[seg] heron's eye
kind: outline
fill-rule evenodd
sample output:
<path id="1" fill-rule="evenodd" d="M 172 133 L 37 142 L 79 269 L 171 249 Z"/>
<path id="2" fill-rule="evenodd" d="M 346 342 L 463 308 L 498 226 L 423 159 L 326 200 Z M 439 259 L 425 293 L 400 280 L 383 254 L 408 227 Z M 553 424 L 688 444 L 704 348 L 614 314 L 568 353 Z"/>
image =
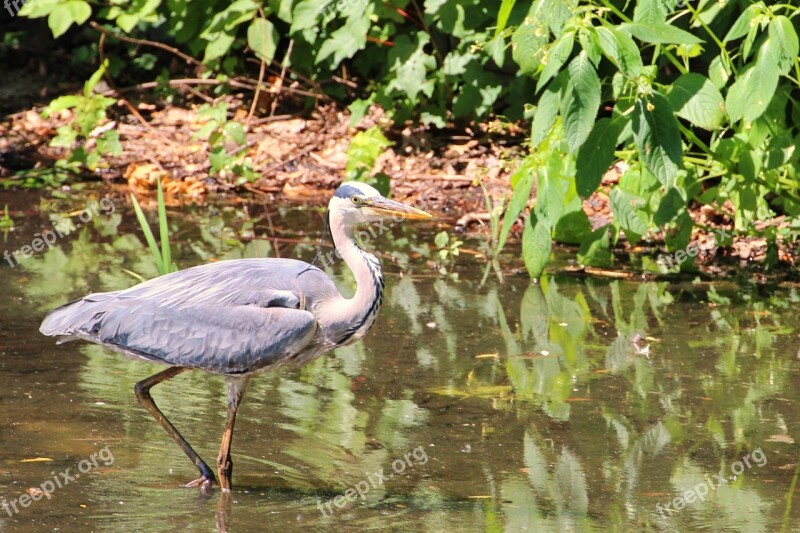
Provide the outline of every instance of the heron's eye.
<path id="1" fill-rule="evenodd" d="M 361 197 L 359 196 L 352 196 L 351 199 L 352 203 L 356 205 L 360 205 L 362 202 L 363 201 Z"/>

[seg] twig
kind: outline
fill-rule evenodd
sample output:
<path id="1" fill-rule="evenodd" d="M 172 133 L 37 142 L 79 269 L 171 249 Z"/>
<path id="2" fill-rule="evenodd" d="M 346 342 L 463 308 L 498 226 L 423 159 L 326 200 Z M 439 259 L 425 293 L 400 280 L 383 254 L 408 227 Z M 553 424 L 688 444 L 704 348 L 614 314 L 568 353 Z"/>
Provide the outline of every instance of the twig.
<path id="1" fill-rule="evenodd" d="M 279 121 L 294 118 L 298 115 L 292 114 L 284 114 L 282 115 L 275 115 L 261 118 L 257 119 L 253 122 L 253 125 L 258 126 L 266 123 Z"/>
<path id="2" fill-rule="evenodd" d="M 159 137 L 163 138 L 166 142 L 174 146 L 181 147 L 182 145 L 166 137 L 146 121 L 127 99 L 119 97 L 117 102 L 124 104 L 135 118 L 146 128 Z M 105 49 L 104 49 L 106 37 L 110 32 L 105 31 L 101 33 L 98 45 L 98 51 L 101 64 L 105 64 Z M 115 95 L 120 95 L 116 87 L 114 81 L 106 70 L 103 75 Z M 97 23 L 91 22 L 94 26 Z"/>
<path id="3" fill-rule="evenodd" d="M 331 75 L 331 79 L 343 85 L 345 85 L 351 88 L 355 89 L 359 88 L 357 84 L 351 81 L 347 80 L 335 75 Z"/>
<path id="4" fill-rule="evenodd" d="M 412 181 L 435 180 L 449 181 L 462 182 L 471 182 L 476 179 L 471 177 L 466 176 L 456 175 L 425 174 L 418 174 L 416 175 L 410 175 L 402 177 L 405 180 Z"/>
<path id="5" fill-rule="evenodd" d="M 282 88 L 283 88 L 286 71 L 291 53 L 293 49 L 294 40 L 292 38 L 289 43 L 286 54 L 282 63 L 282 67 L 280 77 L 278 78 L 277 91 L 275 95 L 272 103 L 270 112 L 270 116 L 274 115 L 277 105 Z"/>
<path id="6" fill-rule="evenodd" d="M 299 80 L 304 82 L 319 92 L 317 96 L 321 98 L 330 100 L 330 98 L 323 94 L 319 83 L 305 76 L 292 68 L 287 66 L 285 70 L 291 74 Z M 278 72 L 270 68 L 270 71 L 274 72 L 277 76 Z M 250 58 L 246 60 L 252 62 L 256 59 Z"/>
<path id="7" fill-rule="evenodd" d="M 260 94 L 263 80 L 266 68 L 266 63 L 262 58 L 261 62 L 258 83 L 256 87 L 251 105 L 246 121 L 246 126 L 249 131 L 250 121 L 255 112 L 257 104 Z"/>
<path id="8" fill-rule="evenodd" d="M 187 78 L 184 79 L 170 80 L 166 83 L 171 87 L 175 87 L 193 85 L 204 85 L 215 86 L 227 84 L 234 88 L 238 88 L 251 90 L 255 90 L 257 86 L 257 80 L 251 80 L 248 78 L 241 78 L 244 80 L 253 83 L 244 83 L 235 79 L 224 81 L 215 79 Z M 154 81 L 141 83 L 136 85 L 119 89 L 115 92 L 124 93 L 155 88 L 164 84 Z M 285 90 L 307 96 L 318 97 L 321 95 L 289 87 Z M 108 96 L 114 94 L 114 91 L 106 91 L 100 94 Z"/>
<path id="9" fill-rule="evenodd" d="M 89 25 L 96 30 L 101 32 L 106 35 L 109 35 L 120 41 L 128 42 L 133 44 L 151 46 L 167 51 L 197 66 L 203 66 L 203 63 L 173 47 L 158 42 L 134 38 L 120 35 L 105 28 L 92 20 Z"/>

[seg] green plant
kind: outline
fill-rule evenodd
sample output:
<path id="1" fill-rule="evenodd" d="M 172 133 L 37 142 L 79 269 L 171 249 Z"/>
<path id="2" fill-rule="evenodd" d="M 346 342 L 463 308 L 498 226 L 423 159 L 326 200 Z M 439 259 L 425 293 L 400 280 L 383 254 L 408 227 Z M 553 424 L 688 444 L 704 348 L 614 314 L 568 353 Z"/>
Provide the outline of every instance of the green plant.
<path id="1" fill-rule="evenodd" d="M 496 31 L 498 11 L 507 23 L 518 23 L 525 10 L 512 10 L 513 3 L 488 0 L 413 2 L 406 0 L 308 0 L 260 3 L 253 0 L 198 0 L 189 4 L 155 0 L 97 5 L 81 0 L 42 0 L 26 3 L 19 15 L 32 18 L 46 17 L 55 38 L 64 34 L 71 26 L 100 22 L 110 31 L 135 35 L 155 30 L 204 64 L 208 75 L 222 81 L 247 73 L 244 50 L 248 49 L 268 66 L 276 56 L 287 53 L 292 42 L 290 58 L 292 79 L 317 93 L 324 90 L 330 97 L 347 102 L 358 97 L 353 107 L 356 120 L 372 102 L 380 104 L 397 122 L 412 118 L 442 127 L 450 120 L 486 116 L 498 107 L 513 118 L 521 117 L 521 107 L 507 105 L 520 99 L 532 89 L 529 80 L 514 75 L 505 40 L 511 30 Z M 321 83 L 337 75 L 342 68 L 363 83 L 356 94 L 348 94 L 349 85 Z M 122 61 L 113 61 L 112 74 L 123 73 Z M 138 65 L 147 71 L 155 66 L 151 60 Z"/>
<path id="2" fill-rule="evenodd" d="M 249 48 L 262 63 L 290 65 L 281 86 L 298 85 L 313 103 L 324 96 L 350 105 L 353 124 L 375 103 L 397 122 L 412 120 L 439 127 L 481 119 L 494 112 L 512 121 L 525 116 L 531 120 L 530 152 L 512 181 L 513 192 L 499 232 L 493 228 L 493 257 L 498 255 L 515 220 L 526 212 L 531 191 L 536 187 L 537 197 L 523 231 L 523 254 L 531 276 L 538 277 L 548 261 L 553 241 L 579 245 L 578 259 L 586 264 L 607 265 L 613 261 L 612 249 L 623 236 L 630 244 L 662 234 L 668 250 L 684 249 L 695 226 L 688 209 L 691 203 L 729 209 L 736 232 L 768 239 L 768 264 L 777 260 L 776 243 L 797 238 L 800 227 L 800 178 L 797 173 L 800 74 L 797 5 L 745 0 L 682 2 L 675 0 L 535 0 L 529 3 L 512 0 L 370 0 L 331 3 L 327 0 L 258 3 L 254 0 L 200 0 L 189 5 L 155 0 L 98 7 L 81 0 L 43 0 L 24 4 L 23 16 L 46 17 L 55 36 L 72 25 L 101 20 L 106 31 L 138 34 L 153 30 L 178 43 L 184 60 L 202 57 L 204 76 L 217 78 L 216 92 L 225 91 L 227 81 L 249 74 L 242 52 Z M 613 221 L 604 228 L 591 229 L 580 203 L 599 189 L 603 174 L 615 160 L 626 163 L 617 184 L 602 191 L 609 195 Z M 241 179 L 253 179 L 241 148 L 232 153 L 212 141 L 212 172 L 236 174 Z M 243 131 L 226 131 L 227 112 L 210 111 L 223 138 L 243 147 Z M 354 158 L 348 173 L 365 180 L 370 167 Z M 790 224 L 763 224 L 776 216 L 787 216 Z M 156 68 L 152 59 L 139 62 L 144 71 Z M 88 159 L 78 148 L 71 159 Z M 63 142 L 78 133 L 64 130 Z"/>
<path id="3" fill-rule="evenodd" d="M 66 95 L 56 98 L 43 110 L 42 115 L 46 118 L 55 113 L 69 109 L 73 110 L 74 116 L 70 123 L 57 128 L 57 135 L 50 141 L 50 146 L 71 149 L 79 141 L 79 146 L 72 151 L 66 165 L 66 169 L 77 170 L 82 164 L 92 171 L 96 169 L 103 155 L 121 155 L 122 150 L 117 129 L 110 129 L 95 133 L 107 118 L 106 112 L 109 107 L 116 104 L 117 100 L 94 93 L 94 89 L 109 66 L 106 60 L 84 85 L 83 95 Z"/>
<path id="4" fill-rule="evenodd" d="M 456 258 L 460 253 L 460 248 L 464 243 L 455 236 L 450 235 L 447 231 L 443 231 L 434 236 L 434 243 L 438 249 L 438 253 L 441 263 L 439 267 L 439 273 L 445 276 L 454 265 Z"/>
<path id="5" fill-rule="evenodd" d="M 374 126 L 364 131 L 358 132 L 352 139 L 347 149 L 346 179 L 362 181 L 372 185 L 384 195 L 388 195 L 390 188 L 389 178 L 386 174 L 380 173 L 372 176 L 371 171 L 378 157 L 393 143 L 386 138 L 378 126 Z"/>
<path id="6" fill-rule="evenodd" d="M 158 221 L 160 240 L 160 249 L 148 222 L 136 198 L 132 193 L 130 196 L 138 222 L 147 242 L 158 273 L 162 275 L 178 271 L 177 265 L 172 261 L 172 257 L 169 236 L 169 228 L 161 183 L 158 179 L 157 188 L 157 201 Z"/>
<path id="7" fill-rule="evenodd" d="M 224 175 L 230 172 L 237 177 L 237 184 L 252 182 L 259 177 L 252 165 L 246 158 L 247 148 L 247 142 L 245 128 L 238 122 L 227 119 L 228 108 L 225 101 L 213 106 L 206 103 L 200 107 L 197 114 L 199 119 L 206 122 L 195 135 L 196 138 L 207 139 L 210 148 L 209 153 L 210 173 Z M 226 146 L 230 143 L 235 147 L 229 150 Z"/>
<path id="8" fill-rule="evenodd" d="M 3 217 L 0 218 L 0 230 L 7 233 L 10 229 L 14 227 L 15 223 L 13 219 L 9 216 L 8 205 L 6 204 L 4 208 L 4 212 Z"/>
<path id="9" fill-rule="evenodd" d="M 489 261 L 486 266 L 482 280 L 481 285 L 485 284 L 491 269 L 495 272 L 499 282 L 503 283 L 503 277 L 499 262 L 499 254 L 503 247 L 514 222 L 519 215 L 522 209 L 517 210 L 520 194 L 513 195 L 501 225 L 501 219 L 506 201 L 506 197 L 495 198 L 488 191 L 482 179 L 478 178 L 477 182 L 481 188 L 484 200 L 485 209 L 489 216 L 489 236 L 485 244 Z M 530 188 L 527 196 L 522 202 L 522 208 L 530 196 Z M 512 186 L 517 185 L 512 177 Z M 511 214 L 516 211 L 516 215 Z"/>
<path id="10" fill-rule="evenodd" d="M 522 72 L 535 81 L 540 95 L 532 118 L 531 153 L 523 164 L 536 169 L 537 200 L 523 237 L 524 258 L 532 276 L 538 277 L 549 257 L 551 240 L 580 244 L 579 259 L 587 264 L 608 264 L 613 259 L 609 249 L 623 233 L 631 245 L 658 228 L 664 228 L 667 248 L 674 250 L 686 247 L 694 224 L 686 208 L 691 201 L 718 207 L 729 201 L 733 205 L 736 231 L 766 236 L 773 247 L 777 237 L 796 238 L 796 229 L 757 228 L 754 222 L 779 215 L 800 215 L 800 197 L 795 164 L 797 127 L 788 118 L 800 115 L 800 102 L 792 95 L 799 88 L 798 38 L 793 22 L 799 8 L 786 4 L 767 6 L 763 2 L 683 3 L 643 0 L 622 5 L 605 0 L 599 3 L 570 1 L 552 2 L 534 1 L 527 17 L 513 32 L 514 56 Z M 627 162 L 627 168 L 609 194 L 614 221 L 606 227 L 592 231 L 579 203 L 598 189 L 604 173 L 615 159 Z M 520 201 L 529 194 L 527 183 L 517 189 Z M 516 209 L 508 215 L 516 219 Z"/>
<path id="11" fill-rule="evenodd" d="M 12 228 L 15 224 L 12 218 L 9 215 L 8 207 L 7 203 L 4 207 L 4 213 L 2 218 L 0 218 L 0 229 L 6 230 Z"/>

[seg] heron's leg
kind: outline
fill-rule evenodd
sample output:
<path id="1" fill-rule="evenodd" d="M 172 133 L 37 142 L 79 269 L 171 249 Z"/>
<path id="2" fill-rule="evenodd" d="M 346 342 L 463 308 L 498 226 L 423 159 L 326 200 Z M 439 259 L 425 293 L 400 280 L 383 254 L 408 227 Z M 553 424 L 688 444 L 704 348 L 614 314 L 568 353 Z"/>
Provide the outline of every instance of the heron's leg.
<path id="1" fill-rule="evenodd" d="M 223 491 L 227 492 L 231 490 L 231 477 L 233 466 L 230 452 L 235 421 L 237 411 L 245 390 L 249 377 L 247 376 L 228 377 L 228 410 L 227 419 L 220 449 L 217 461 L 219 479 Z"/>
<path id="2" fill-rule="evenodd" d="M 184 367 L 171 367 L 137 383 L 134 388 L 135 393 L 141 405 L 146 408 L 155 419 L 159 422 L 169 435 L 179 446 L 200 471 L 201 477 L 185 486 L 206 486 L 215 482 L 215 477 L 212 471 L 177 430 L 156 405 L 149 392 L 152 387 L 189 369 Z"/>

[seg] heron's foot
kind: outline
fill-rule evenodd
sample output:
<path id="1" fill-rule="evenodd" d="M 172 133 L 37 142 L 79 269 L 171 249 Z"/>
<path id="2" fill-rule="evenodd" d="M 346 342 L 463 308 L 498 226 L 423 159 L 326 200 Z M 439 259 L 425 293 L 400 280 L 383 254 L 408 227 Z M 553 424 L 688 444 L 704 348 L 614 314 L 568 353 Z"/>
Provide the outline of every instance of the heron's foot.
<path id="1" fill-rule="evenodd" d="M 184 485 L 181 487 L 189 488 L 193 488 L 198 487 L 205 491 L 211 488 L 217 482 L 213 475 L 211 476 L 204 475 Z"/>

